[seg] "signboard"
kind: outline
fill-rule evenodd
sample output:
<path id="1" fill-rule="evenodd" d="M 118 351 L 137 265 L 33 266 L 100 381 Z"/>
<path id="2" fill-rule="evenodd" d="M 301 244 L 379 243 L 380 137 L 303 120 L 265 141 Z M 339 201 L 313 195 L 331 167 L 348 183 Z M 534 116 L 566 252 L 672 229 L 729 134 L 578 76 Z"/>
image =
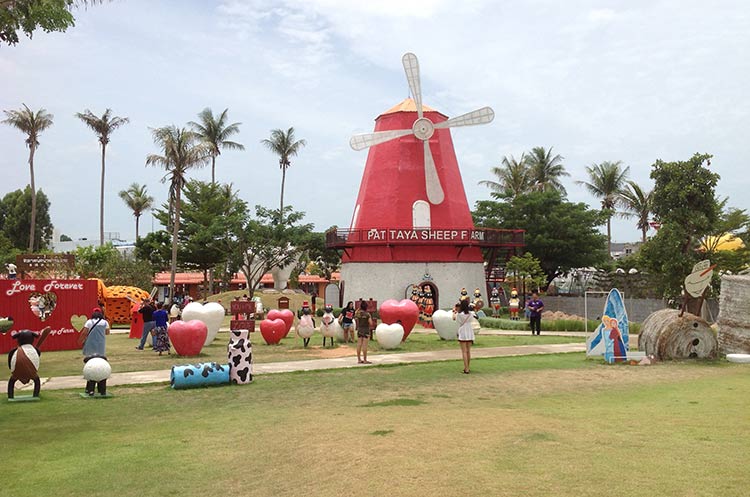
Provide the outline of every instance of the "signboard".
<path id="1" fill-rule="evenodd" d="M 22 254 L 16 256 L 16 263 L 17 269 L 21 272 L 56 270 L 63 268 L 73 271 L 75 264 L 75 256 L 71 254 Z"/>
<path id="2" fill-rule="evenodd" d="M 0 317 L 12 317 L 13 326 L 6 333 L 0 333 L 0 353 L 5 353 L 15 348 L 17 344 L 10 336 L 10 331 L 27 329 L 38 332 L 46 326 L 51 326 L 51 333 L 42 346 L 42 351 L 80 349 L 81 345 L 77 341 L 84 322 L 98 302 L 97 284 L 96 280 L 0 280 Z"/>
<path id="3" fill-rule="evenodd" d="M 486 233 L 482 230 L 459 229 L 455 230 L 445 229 L 377 229 L 373 228 L 368 231 L 365 238 L 366 241 L 377 241 L 381 242 L 400 241 L 411 241 L 423 243 L 452 241 L 483 241 Z"/>
<path id="4" fill-rule="evenodd" d="M 248 330 L 251 332 L 255 332 L 255 321 L 251 319 L 249 320 L 230 320 L 230 330 Z"/>
<path id="5" fill-rule="evenodd" d="M 239 314 L 254 314 L 256 311 L 256 301 L 241 301 L 230 301 L 230 313 L 234 315 Z"/>

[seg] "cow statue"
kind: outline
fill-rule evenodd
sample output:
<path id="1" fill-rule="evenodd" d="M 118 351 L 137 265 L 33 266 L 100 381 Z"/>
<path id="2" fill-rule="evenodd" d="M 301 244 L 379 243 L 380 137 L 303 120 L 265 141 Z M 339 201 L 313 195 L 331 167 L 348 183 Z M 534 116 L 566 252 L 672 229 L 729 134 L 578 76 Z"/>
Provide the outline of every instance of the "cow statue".
<path id="1" fill-rule="evenodd" d="M 8 366 L 11 373 L 8 381 L 7 394 L 9 400 L 14 398 L 15 381 L 19 381 L 24 385 L 33 380 L 34 384 L 33 397 L 38 398 L 39 396 L 41 383 L 38 373 L 41 353 L 39 349 L 52 329 L 48 326 L 40 332 L 25 330 L 11 332 L 11 337 L 16 340 L 18 344 L 17 348 L 10 351 L 8 355 Z M 37 341 L 36 345 L 33 344 Z"/>

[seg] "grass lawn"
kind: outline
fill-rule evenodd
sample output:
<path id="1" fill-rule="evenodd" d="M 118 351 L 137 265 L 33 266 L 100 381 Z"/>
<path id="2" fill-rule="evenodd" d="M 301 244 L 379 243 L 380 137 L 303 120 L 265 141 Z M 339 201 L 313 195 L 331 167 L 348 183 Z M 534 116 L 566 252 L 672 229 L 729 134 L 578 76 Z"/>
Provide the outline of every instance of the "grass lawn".
<path id="1" fill-rule="evenodd" d="M 648 367 L 606 366 L 577 354 L 475 360 L 470 375 L 462 375 L 457 361 L 396 366 L 259 376 L 251 386 L 178 391 L 157 385 L 112 388 L 115 397 L 108 400 L 81 400 L 77 391 L 42 391 L 42 402 L 23 404 L 0 403 L 0 436 L 6 461 L 0 495 L 17 497 L 47 495 L 63 496 L 298 496 L 555 496 L 568 497 L 644 495 L 667 496 L 747 496 L 750 479 L 746 466 L 750 456 L 750 378 L 747 367 L 725 363 L 664 364 Z"/>
<path id="2" fill-rule="evenodd" d="M 183 358 L 178 356 L 158 355 L 148 348 L 142 351 L 134 349 L 139 340 L 128 338 L 128 334 L 111 334 L 107 339 L 107 355 L 114 372 L 142 371 L 170 369 L 173 365 L 194 362 L 218 361 L 226 362 L 226 348 L 229 337 L 228 332 L 220 332 L 214 342 L 203 350 L 199 357 Z M 271 346 L 265 344 L 259 332 L 252 334 L 254 361 L 258 363 L 315 359 L 346 356 L 356 356 L 356 344 L 339 344 L 334 348 L 322 349 L 322 335 L 316 332 L 307 350 L 303 347 L 301 339 L 294 337 L 291 330 L 289 337 L 282 340 L 280 344 Z M 41 357 L 40 376 L 46 377 L 53 376 L 80 375 L 83 364 L 80 350 L 44 352 Z M 370 341 L 369 353 L 386 353 L 415 352 L 446 349 L 458 349 L 458 342 L 440 340 L 436 334 L 411 334 L 405 343 L 398 349 L 389 351 L 380 349 L 376 341 Z M 475 343 L 475 347 L 488 347 L 581 342 L 584 338 L 548 336 L 492 336 L 479 334 Z M 9 373 L 8 368 L 0 368 L 0 381 L 7 380 Z"/>

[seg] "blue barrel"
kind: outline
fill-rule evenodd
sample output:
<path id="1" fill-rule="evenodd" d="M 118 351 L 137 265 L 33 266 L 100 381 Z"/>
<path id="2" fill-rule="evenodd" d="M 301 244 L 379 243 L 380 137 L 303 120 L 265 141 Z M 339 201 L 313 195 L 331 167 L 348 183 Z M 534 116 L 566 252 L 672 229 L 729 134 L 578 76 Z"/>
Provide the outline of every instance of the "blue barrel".
<path id="1" fill-rule="evenodd" d="M 220 364 L 214 362 L 210 363 L 189 364 L 182 366 L 173 366 L 171 370 L 170 382 L 173 389 L 185 389 L 227 384 L 229 383 L 229 375 L 230 369 L 228 364 Z"/>

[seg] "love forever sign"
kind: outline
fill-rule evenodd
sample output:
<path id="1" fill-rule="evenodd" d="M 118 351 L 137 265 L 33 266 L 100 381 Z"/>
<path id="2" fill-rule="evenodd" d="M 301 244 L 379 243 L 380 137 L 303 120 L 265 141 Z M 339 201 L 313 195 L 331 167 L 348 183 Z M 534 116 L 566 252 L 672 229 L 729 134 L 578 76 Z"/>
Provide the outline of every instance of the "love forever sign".
<path id="1" fill-rule="evenodd" d="M 77 349 L 81 347 L 77 340 L 86 317 L 91 315 L 92 309 L 97 306 L 97 284 L 95 280 L 0 280 L 0 318 L 11 317 L 14 325 L 4 333 L 0 332 L 0 353 L 5 353 L 15 348 L 16 342 L 10 338 L 10 331 L 28 329 L 34 331 L 38 331 L 47 326 L 51 327 L 50 335 L 42 347 L 42 351 Z"/>

